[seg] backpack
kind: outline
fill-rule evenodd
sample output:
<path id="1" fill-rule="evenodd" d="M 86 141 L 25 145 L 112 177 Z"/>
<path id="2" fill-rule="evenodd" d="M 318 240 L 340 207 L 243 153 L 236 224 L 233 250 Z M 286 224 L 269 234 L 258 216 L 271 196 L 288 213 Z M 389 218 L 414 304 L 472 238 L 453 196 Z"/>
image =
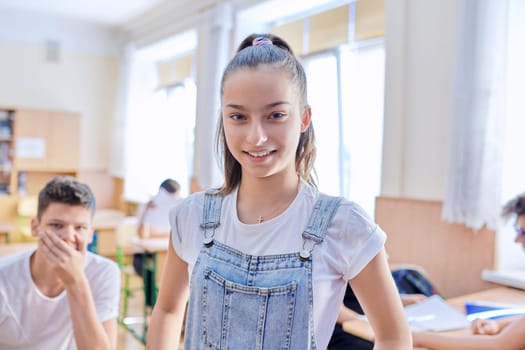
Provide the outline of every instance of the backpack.
<path id="1" fill-rule="evenodd" d="M 392 275 L 400 294 L 422 294 L 426 296 L 431 296 L 439 293 L 437 291 L 427 278 L 418 271 L 419 270 L 408 268 L 403 268 L 392 271 Z"/>

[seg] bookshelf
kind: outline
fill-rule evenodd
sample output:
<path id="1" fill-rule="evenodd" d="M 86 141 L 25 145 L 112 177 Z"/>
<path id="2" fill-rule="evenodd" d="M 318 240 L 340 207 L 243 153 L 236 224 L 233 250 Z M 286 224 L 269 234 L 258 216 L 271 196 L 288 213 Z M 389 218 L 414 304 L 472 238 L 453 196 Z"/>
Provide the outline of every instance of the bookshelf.
<path id="1" fill-rule="evenodd" d="M 7 107 L 0 106 L 0 222 L 17 226 L 18 204 L 25 195 L 36 195 L 45 184 L 53 177 L 59 175 L 77 176 L 79 167 L 80 139 L 80 124 L 81 118 L 79 114 L 69 112 Z"/>

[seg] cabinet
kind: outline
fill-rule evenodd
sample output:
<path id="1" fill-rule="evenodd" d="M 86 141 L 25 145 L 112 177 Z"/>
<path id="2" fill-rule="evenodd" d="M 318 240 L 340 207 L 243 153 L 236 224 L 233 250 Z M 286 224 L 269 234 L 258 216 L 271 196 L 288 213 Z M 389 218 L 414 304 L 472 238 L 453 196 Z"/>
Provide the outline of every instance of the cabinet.
<path id="1" fill-rule="evenodd" d="M 5 109 L 0 108 L 0 193 L 15 195 L 36 194 L 48 180 L 57 175 L 67 175 L 76 176 L 79 166 L 80 130 L 80 115 L 76 113 L 17 108 Z"/>

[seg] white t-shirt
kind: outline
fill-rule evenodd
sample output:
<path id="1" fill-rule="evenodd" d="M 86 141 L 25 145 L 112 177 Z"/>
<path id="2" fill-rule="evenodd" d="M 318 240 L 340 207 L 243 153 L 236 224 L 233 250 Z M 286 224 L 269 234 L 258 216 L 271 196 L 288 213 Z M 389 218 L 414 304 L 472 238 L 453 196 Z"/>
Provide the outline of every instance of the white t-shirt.
<path id="1" fill-rule="evenodd" d="M 343 298 L 348 279 L 354 278 L 383 247 L 386 237 L 384 233 L 357 204 L 344 200 L 333 219 L 322 244 L 316 246 L 312 254 L 313 260 L 313 292 L 314 308 L 313 312 L 315 332 L 318 349 L 324 349 L 328 345 Z M 289 207 L 279 216 L 259 224 L 245 224 L 239 221 L 236 209 L 237 190 L 224 198 L 221 215 L 221 224 L 215 231 L 215 239 L 220 242 L 247 254 L 262 255 L 296 253 L 301 250 L 303 243 L 302 233 L 312 212 L 318 194 L 317 190 L 302 182 L 298 194 Z M 199 226 L 202 221 L 204 196 L 203 192 L 191 195 L 172 211 L 170 219 L 173 233 L 173 246 L 179 257 L 188 263 L 188 272 L 190 276 L 202 245 L 203 233 Z"/>
<path id="2" fill-rule="evenodd" d="M 170 193 L 163 188 L 160 188 L 158 192 L 150 201 L 154 203 L 154 208 L 146 208 L 146 204 L 142 204 L 137 211 L 137 217 L 140 218 L 143 214 L 146 209 L 147 211 L 143 220 L 143 224 L 153 227 L 156 231 L 168 233 L 170 231 L 169 216 L 170 210 L 182 200 L 181 198 Z"/>
<path id="3" fill-rule="evenodd" d="M 30 257 L 34 251 L 27 251 L 0 259 L 0 349 L 63 350 L 72 350 L 76 348 L 66 291 L 53 298 L 43 295 L 35 285 L 30 275 Z M 100 322 L 116 318 L 118 314 L 120 291 L 120 273 L 117 265 L 109 259 L 87 252 L 85 259 L 85 266 L 84 270 L 90 286 L 97 314 Z"/>

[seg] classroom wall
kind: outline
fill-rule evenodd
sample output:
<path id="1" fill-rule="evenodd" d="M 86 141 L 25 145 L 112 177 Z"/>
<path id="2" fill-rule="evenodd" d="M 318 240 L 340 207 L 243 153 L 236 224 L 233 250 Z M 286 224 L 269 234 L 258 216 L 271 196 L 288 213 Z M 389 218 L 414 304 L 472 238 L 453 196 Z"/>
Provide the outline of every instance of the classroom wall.
<path id="1" fill-rule="evenodd" d="M 105 171 L 108 167 L 111 125 L 114 105 L 119 64 L 119 33 L 112 29 L 89 23 L 80 22 L 47 15 L 3 9 L 0 13 L 0 106 L 26 107 L 42 109 L 65 110 L 82 114 L 80 168 L 84 169 Z M 49 42 L 53 45 L 58 45 L 58 60 L 48 59 L 46 48 Z"/>
<path id="2" fill-rule="evenodd" d="M 454 56 L 456 51 L 458 2 L 454 0 L 424 1 L 409 0 L 385 1 L 385 37 L 386 53 L 385 110 L 382 179 L 381 196 L 436 200 L 442 200 L 444 195 L 448 157 L 449 121 L 452 105 L 452 88 L 454 76 Z"/>

